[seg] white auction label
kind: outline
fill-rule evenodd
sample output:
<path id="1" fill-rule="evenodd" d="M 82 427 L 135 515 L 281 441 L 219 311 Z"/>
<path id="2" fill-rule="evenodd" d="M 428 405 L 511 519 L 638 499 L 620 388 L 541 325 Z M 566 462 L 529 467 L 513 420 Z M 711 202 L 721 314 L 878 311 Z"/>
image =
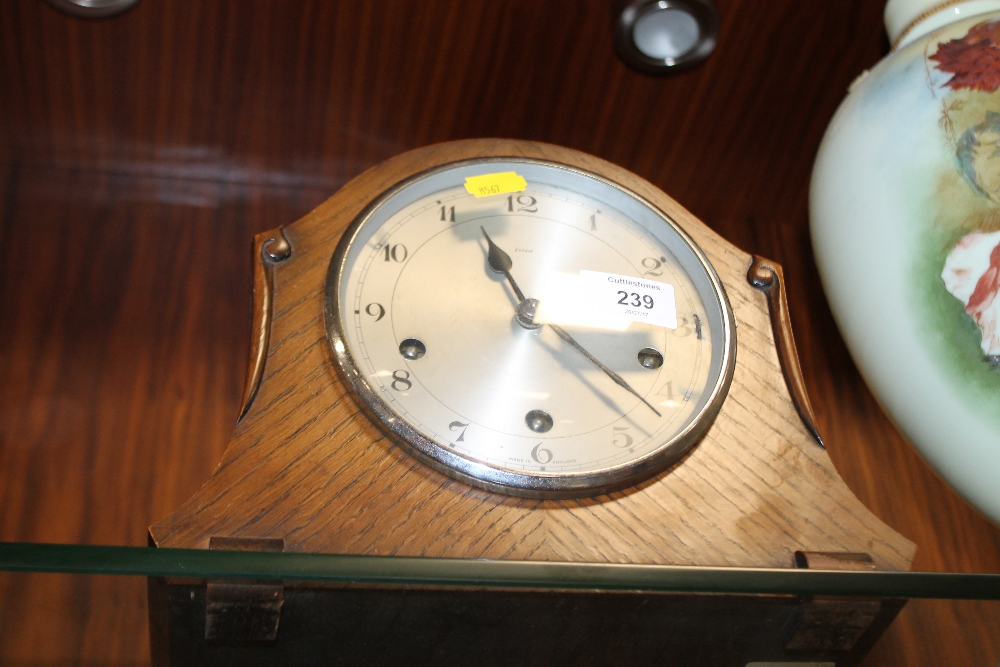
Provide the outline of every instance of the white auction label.
<path id="1" fill-rule="evenodd" d="M 579 275 L 581 286 L 591 302 L 595 311 L 609 313 L 632 322 L 641 322 L 673 329 L 677 329 L 677 320 L 674 289 L 670 284 L 622 275 L 586 270 L 582 270 Z"/>

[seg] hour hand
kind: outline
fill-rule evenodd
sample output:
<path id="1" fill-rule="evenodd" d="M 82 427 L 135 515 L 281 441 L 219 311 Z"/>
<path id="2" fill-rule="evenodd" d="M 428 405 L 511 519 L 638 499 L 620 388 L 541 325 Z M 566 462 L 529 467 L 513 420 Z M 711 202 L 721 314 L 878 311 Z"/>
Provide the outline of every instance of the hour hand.
<path id="1" fill-rule="evenodd" d="M 503 274 L 509 283 L 517 298 L 519 303 L 525 301 L 525 297 L 510 273 L 512 266 L 512 261 L 509 255 L 497 246 L 488 235 L 481 225 L 481 230 L 488 243 L 488 263 L 491 270 L 497 273 Z"/>

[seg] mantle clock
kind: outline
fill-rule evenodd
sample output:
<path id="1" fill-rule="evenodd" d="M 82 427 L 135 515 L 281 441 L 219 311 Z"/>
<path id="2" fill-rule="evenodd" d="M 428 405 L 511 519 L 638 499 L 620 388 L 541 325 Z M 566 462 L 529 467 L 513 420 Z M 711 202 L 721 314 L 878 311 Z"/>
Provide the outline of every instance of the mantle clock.
<path id="1" fill-rule="evenodd" d="M 557 562 L 758 568 L 909 569 L 915 547 L 872 515 L 842 482 L 824 449 L 804 388 L 787 315 L 780 266 L 732 246 L 652 184 L 603 160 L 562 147 L 514 140 L 468 140 L 430 146 L 397 156 L 362 173 L 303 219 L 255 237 L 251 352 L 241 413 L 223 459 L 207 483 L 178 510 L 149 529 L 154 547 L 260 549 L 316 553 Z M 283 585 L 279 584 L 150 580 L 150 609 L 155 661 L 161 664 L 288 659 L 307 663 L 335 653 L 348 663 L 420 662 L 646 663 L 656 657 L 671 664 L 857 663 L 902 605 L 900 601 L 589 592 Z"/>

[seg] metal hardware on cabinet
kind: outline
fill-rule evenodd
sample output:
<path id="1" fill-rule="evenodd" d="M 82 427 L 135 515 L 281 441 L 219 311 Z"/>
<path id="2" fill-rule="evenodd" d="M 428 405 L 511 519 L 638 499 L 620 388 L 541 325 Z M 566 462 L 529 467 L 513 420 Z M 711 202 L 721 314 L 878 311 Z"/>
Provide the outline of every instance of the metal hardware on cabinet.
<path id="1" fill-rule="evenodd" d="M 615 33 L 615 47 L 620 57 L 630 66 L 647 73 L 662 74 L 677 72 L 691 68 L 703 62 L 714 50 L 717 43 L 719 28 L 719 16 L 711 0 L 635 0 L 624 9 L 619 17 Z"/>
<path id="2" fill-rule="evenodd" d="M 807 392 L 797 354 L 789 316 L 782 269 L 775 263 L 758 256 L 754 256 L 747 274 L 748 283 L 766 294 L 773 333 L 781 367 L 795 407 L 807 429 L 821 447 L 825 448 Z"/>
<path id="3" fill-rule="evenodd" d="M 811 596 L 804 601 L 796 622 L 790 629 L 792 633 L 787 642 L 786 649 L 794 651 L 826 651 L 847 652 L 852 650 L 875 625 L 887 627 L 906 603 L 906 599 L 850 598 L 838 598 L 818 596 Z M 853 571 L 876 571 L 876 566 L 868 554 L 814 552 L 797 551 L 794 558 L 795 568 L 802 569 Z M 878 630 L 876 637 L 882 633 Z"/>
<path id="4" fill-rule="evenodd" d="M 238 420 L 244 417 L 252 404 L 262 379 L 271 326 L 274 283 L 274 265 L 288 259 L 293 251 L 281 227 L 256 236 L 254 242 L 253 288 L 254 294 L 251 321 L 251 338 L 249 367 L 240 414 Z"/>
<path id="5" fill-rule="evenodd" d="M 208 580 L 206 587 L 205 639 L 229 641 L 276 641 L 284 598 L 284 589 L 281 582 L 216 580 Z M 212 536 L 209 548 L 231 551 L 251 551 L 280 552 L 284 550 L 284 540 L 279 538 L 239 538 Z"/>
<path id="6" fill-rule="evenodd" d="M 112 16 L 124 12 L 136 4 L 139 0 L 45 0 L 52 6 L 62 11 L 76 16 L 88 18 L 99 18 Z"/>
<path id="7" fill-rule="evenodd" d="M 273 237 L 265 241 L 262 248 L 269 259 L 275 262 L 283 261 L 291 256 L 291 247 L 289 242 L 285 236 L 283 229 L 279 228 L 274 232 Z"/>

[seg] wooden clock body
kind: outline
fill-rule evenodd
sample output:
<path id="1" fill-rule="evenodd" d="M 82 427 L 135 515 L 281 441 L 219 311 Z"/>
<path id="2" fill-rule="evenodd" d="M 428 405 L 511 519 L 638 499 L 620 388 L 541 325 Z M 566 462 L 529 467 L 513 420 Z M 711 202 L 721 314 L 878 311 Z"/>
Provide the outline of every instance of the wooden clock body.
<path id="1" fill-rule="evenodd" d="M 222 462 L 203 488 L 175 513 L 150 528 L 150 543 L 158 547 L 261 549 L 301 552 L 569 562 L 842 569 L 908 569 L 916 548 L 863 508 L 836 473 L 817 433 L 795 355 L 779 266 L 737 250 L 651 184 L 602 160 L 564 148 L 520 141 L 468 140 L 414 150 L 368 170 L 294 225 L 256 236 L 252 348 L 242 412 Z M 700 443 L 678 463 L 636 486 L 597 497 L 561 500 L 519 498 L 475 488 L 431 469 L 395 445 L 364 414 L 337 373 L 324 322 L 324 286 L 331 258 L 343 231 L 375 197 L 407 177 L 438 165 L 479 157 L 530 157 L 577 167 L 623 185 L 656 206 L 686 230 L 717 271 L 736 317 L 736 370 L 723 408 Z M 806 600 L 788 596 L 688 595 L 620 592 L 238 583 L 149 579 L 149 606 L 153 665 L 238 664 L 341 664 L 650 664 L 743 666 L 764 661 L 808 661 L 845 667 L 859 662 L 899 611 L 903 601 Z"/>
<path id="2" fill-rule="evenodd" d="M 814 433 L 783 308 L 779 269 L 738 250 L 649 183 L 602 160 L 564 148 L 520 141 L 472 140 L 437 145 L 405 153 L 363 173 L 296 224 L 258 236 L 255 244 L 254 335 L 244 408 L 221 464 L 202 489 L 174 514 L 150 528 L 151 540 L 159 547 L 207 548 L 212 538 L 277 538 L 286 551 L 517 560 L 763 567 L 791 567 L 795 551 L 867 553 L 879 569 L 909 569 L 915 546 L 882 524 L 848 491 Z M 654 204 L 684 228 L 707 255 L 725 287 L 737 324 L 736 368 L 731 388 L 719 415 L 703 440 L 679 463 L 637 486 L 599 497 L 568 500 L 523 499 L 481 490 L 434 471 L 391 443 L 360 411 L 336 372 L 324 325 L 324 284 L 330 260 L 342 232 L 375 196 L 416 172 L 453 161 L 487 156 L 536 158 L 576 166 L 622 184 Z"/>

